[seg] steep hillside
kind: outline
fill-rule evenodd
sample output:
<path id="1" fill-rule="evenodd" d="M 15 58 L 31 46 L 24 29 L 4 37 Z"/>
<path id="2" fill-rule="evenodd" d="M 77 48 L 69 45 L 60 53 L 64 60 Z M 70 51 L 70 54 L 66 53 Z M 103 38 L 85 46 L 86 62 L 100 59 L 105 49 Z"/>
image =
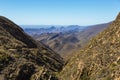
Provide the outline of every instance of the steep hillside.
<path id="1" fill-rule="evenodd" d="M 72 30 L 67 32 L 49 33 L 45 33 L 38 35 L 34 35 L 33 37 L 37 40 L 41 42 L 42 42 L 47 45 L 58 53 L 63 57 L 65 58 L 65 57 L 69 55 L 71 56 L 71 54 L 82 47 L 88 42 L 89 42 L 90 39 L 97 34 L 106 28 L 110 23 L 104 23 L 106 24 L 102 24 L 90 26 L 86 28 L 82 29 L 84 30 L 78 31 L 76 30 L 78 29 L 74 29 Z M 74 25 L 73 27 L 75 27 Z"/>
<path id="2" fill-rule="evenodd" d="M 0 80 L 49 80 L 47 79 L 51 80 L 55 79 L 56 80 L 58 79 L 54 76 L 54 72 L 60 71 L 62 69 L 64 62 L 62 58 L 57 54 L 49 48 L 43 44 L 36 41 L 29 36 L 18 26 L 11 21 L 4 17 L 0 16 Z"/>
<path id="3" fill-rule="evenodd" d="M 120 80 L 120 12 L 119 14 L 115 21 L 106 29 L 98 35 L 91 40 L 87 46 L 77 52 L 70 60 L 66 65 L 62 71 L 58 74 L 57 74 L 60 79 L 61 80 Z"/>

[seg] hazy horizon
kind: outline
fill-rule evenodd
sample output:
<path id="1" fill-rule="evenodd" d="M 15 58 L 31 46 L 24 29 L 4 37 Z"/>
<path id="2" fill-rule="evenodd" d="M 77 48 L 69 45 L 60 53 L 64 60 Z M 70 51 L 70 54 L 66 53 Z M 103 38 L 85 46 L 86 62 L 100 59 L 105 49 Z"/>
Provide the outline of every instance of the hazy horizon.
<path id="1" fill-rule="evenodd" d="M 120 11 L 120 0 L 84 0 L 1 0 L 0 3 L 0 15 L 4 16 L 10 19 L 17 24 L 22 25 L 76 25 L 85 26 L 97 24 L 106 23 L 114 20 L 117 15 Z"/>

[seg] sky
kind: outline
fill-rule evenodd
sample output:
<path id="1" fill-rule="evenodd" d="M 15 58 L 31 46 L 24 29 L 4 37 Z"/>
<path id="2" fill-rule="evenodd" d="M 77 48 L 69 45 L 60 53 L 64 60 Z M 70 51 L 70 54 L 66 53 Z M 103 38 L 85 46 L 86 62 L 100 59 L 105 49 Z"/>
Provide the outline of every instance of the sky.
<path id="1" fill-rule="evenodd" d="M 10 19 L 17 24 L 22 25 L 82 25 L 82 26 L 98 24 L 103 23 L 109 22 L 114 20 L 119 12 L 120 12 L 120 0 L 0 0 L 0 15 L 3 16 L 4 16 Z"/>

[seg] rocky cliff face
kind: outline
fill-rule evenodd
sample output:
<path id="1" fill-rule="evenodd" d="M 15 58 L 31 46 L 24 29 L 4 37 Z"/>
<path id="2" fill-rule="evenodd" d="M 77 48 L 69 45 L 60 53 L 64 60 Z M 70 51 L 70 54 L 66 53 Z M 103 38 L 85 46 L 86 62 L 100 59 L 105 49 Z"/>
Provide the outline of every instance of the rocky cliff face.
<path id="1" fill-rule="evenodd" d="M 53 79 L 57 80 L 57 79 L 54 74 L 54 72 L 57 72 L 61 70 L 63 66 L 64 61 L 63 60 L 61 57 L 49 48 L 43 44 L 38 42 L 37 42 L 25 33 L 21 28 L 11 21 L 4 17 L 0 16 L 0 80 L 53 80 Z"/>
<path id="2" fill-rule="evenodd" d="M 70 60 L 66 65 L 62 71 L 58 75 L 58 76 L 60 79 L 61 80 L 120 80 L 120 12 L 116 19 L 109 27 L 92 39 L 87 46 L 78 51 Z"/>

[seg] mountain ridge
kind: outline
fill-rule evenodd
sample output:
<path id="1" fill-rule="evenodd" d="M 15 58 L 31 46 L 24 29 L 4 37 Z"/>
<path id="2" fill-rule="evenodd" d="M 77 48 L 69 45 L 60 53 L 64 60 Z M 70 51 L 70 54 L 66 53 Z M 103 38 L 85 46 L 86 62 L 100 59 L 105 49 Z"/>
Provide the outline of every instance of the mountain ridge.
<path id="1" fill-rule="evenodd" d="M 54 79 L 58 80 L 57 79 L 54 74 L 56 72 L 60 71 L 62 68 L 64 64 L 64 62 L 62 58 L 51 49 L 46 46 L 42 43 L 40 43 L 36 41 L 31 37 L 25 33 L 23 29 L 22 29 L 17 25 L 8 19 L 4 17 L 0 16 L 0 80 L 35 80 L 46 80 L 50 79 L 50 80 Z"/>

